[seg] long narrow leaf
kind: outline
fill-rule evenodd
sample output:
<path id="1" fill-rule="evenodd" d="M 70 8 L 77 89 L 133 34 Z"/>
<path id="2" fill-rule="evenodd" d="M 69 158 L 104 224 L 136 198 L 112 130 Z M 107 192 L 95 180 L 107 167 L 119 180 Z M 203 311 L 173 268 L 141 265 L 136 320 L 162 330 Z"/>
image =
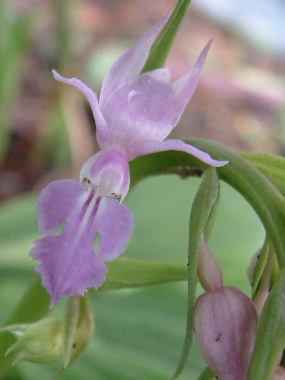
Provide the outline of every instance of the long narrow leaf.
<path id="1" fill-rule="evenodd" d="M 262 152 L 243 152 L 241 155 L 251 162 L 260 170 L 267 176 L 268 176 L 285 197 L 285 158 L 280 156 L 275 155 Z"/>
<path id="2" fill-rule="evenodd" d="M 205 173 L 203 180 L 194 200 L 190 215 L 189 234 L 188 263 L 188 297 L 186 333 L 181 357 L 177 368 L 173 377 L 174 378 L 178 377 L 184 367 L 191 347 L 193 336 L 193 328 L 194 310 L 196 298 L 197 272 L 197 261 L 200 250 L 200 244 L 203 232 L 208 221 L 212 209 L 218 197 L 219 191 L 219 186 L 218 179 L 215 168 L 209 168 Z"/>
<path id="3" fill-rule="evenodd" d="M 103 285 L 99 289 L 100 291 L 141 287 L 150 286 L 175 281 L 187 281 L 187 270 L 186 266 L 173 263 L 169 263 L 160 261 L 140 260 L 127 258 L 120 258 L 108 264 L 109 268 L 107 279 Z"/>
<path id="4" fill-rule="evenodd" d="M 182 21 L 187 11 L 190 4 L 191 0 L 178 0 L 176 7 L 173 12 L 167 23 L 152 47 L 148 58 L 142 71 L 143 72 L 149 71 L 163 66 L 167 58 L 167 56 L 172 45 L 177 32 Z"/>
<path id="5" fill-rule="evenodd" d="M 268 298 L 262 311 L 258 328 L 257 337 L 248 376 L 248 380 L 270 380 L 277 365 L 283 350 L 285 342 L 285 270 L 283 269 L 279 273 L 279 278 L 275 284 Z"/>

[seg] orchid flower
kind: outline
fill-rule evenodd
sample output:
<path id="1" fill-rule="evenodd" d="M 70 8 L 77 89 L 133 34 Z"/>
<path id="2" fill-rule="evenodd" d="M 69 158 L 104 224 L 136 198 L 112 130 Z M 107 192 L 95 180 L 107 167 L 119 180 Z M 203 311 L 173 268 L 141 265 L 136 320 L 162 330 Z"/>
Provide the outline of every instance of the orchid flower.
<path id="1" fill-rule="evenodd" d="M 130 178 L 128 161 L 145 154 L 168 150 L 177 150 L 186 152 L 213 166 L 223 166 L 227 161 L 216 161 L 207 154 L 190 145 L 178 140 L 164 140 L 177 124 L 184 109 L 191 97 L 197 84 L 210 44 L 209 42 L 200 55 L 192 71 L 176 81 L 172 82 L 169 69 L 163 68 L 140 74 L 148 56 L 152 44 L 168 18 L 165 18 L 144 35 L 136 44 L 117 60 L 107 74 L 102 87 L 99 102 L 96 93 L 78 79 L 74 78 L 66 79 L 53 70 L 54 79 L 75 87 L 83 93 L 89 102 L 95 119 L 97 138 L 101 151 L 89 158 L 80 171 L 80 183 L 74 180 L 68 179 L 52 182 L 43 190 L 38 202 L 39 229 L 46 236 L 35 241 L 35 246 L 30 253 L 33 258 L 42 262 L 36 269 L 42 276 L 42 282 L 52 297 L 51 305 L 55 304 L 62 295 L 84 294 L 89 287 L 99 288 L 105 279 L 107 271 L 105 262 L 115 259 L 123 252 L 131 237 L 133 229 L 133 216 L 128 207 L 121 203 L 129 190 Z M 58 228 L 63 221 L 67 221 L 62 233 L 56 234 Z M 94 240 L 97 235 L 101 236 L 98 248 L 94 248 Z"/>

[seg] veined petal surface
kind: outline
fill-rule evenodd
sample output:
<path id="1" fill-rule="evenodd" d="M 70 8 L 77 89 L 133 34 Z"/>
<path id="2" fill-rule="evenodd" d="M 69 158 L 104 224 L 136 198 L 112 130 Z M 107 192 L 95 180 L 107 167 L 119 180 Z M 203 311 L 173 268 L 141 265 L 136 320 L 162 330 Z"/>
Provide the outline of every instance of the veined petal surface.
<path id="1" fill-rule="evenodd" d="M 73 212 L 75 208 L 81 208 L 85 201 L 87 194 L 85 188 L 80 185 L 78 181 L 71 179 L 64 179 L 51 182 L 43 189 L 40 195 L 37 207 L 37 211 L 39 219 L 38 222 L 39 229 L 42 234 L 49 235 L 54 233 L 62 222 L 68 219 Z"/>
<path id="2" fill-rule="evenodd" d="M 176 110 L 176 114 L 177 120 L 176 118 L 174 127 L 178 122 L 184 109 L 191 98 L 194 92 L 197 85 L 209 50 L 212 42 L 210 40 L 200 54 L 192 70 L 187 74 L 183 76 L 174 82 L 173 81 L 172 86 L 175 98 L 175 102 L 174 106 Z"/>
<path id="3" fill-rule="evenodd" d="M 105 119 L 109 127 L 113 142 L 124 147 L 126 151 L 131 148 L 139 144 L 152 141 L 161 141 L 165 139 L 173 128 L 174 121 L 177 119 L 174 94 L 170 81 L 170 73 L 168 69 L 163 68 L 148 72 L 132 78 L 117 88 L 101 105 L 101 109 Z"/>
<path id="4" fill-rule="evenodd" d="M 170 16 L 167 16 L 155 25 L 146 33 L 124 54 L 115 62 L 105 77 L 100 95 L 100 105 L 105 102 L 106 98 L 117 88 L 123 83 L 129 79 L 135 76 L 139 75 L 144 65 L 149 54 L 150 49 L 158 34 L 162 29 L 168 20 Z"/>
<path id="5" fill-rule="evenodd" d="M 98 232 L 101 238 L 98 248 L 98 257 L 102 259 L 105 262 L 116 259 L 125 249 L 130 240 L 134 226 L 134 220 L 133 215 L 129 208 L 124 204 L 113 198 L 104 198 L 102 200 L 106 205 L 98 210 Z"/>
<path id="6" fill-rule="evenodd" d="M 97 196 L 94 190 L 86 191 L 83 185 L 78 185 L 80 190 L 78 192 L 79 198 L 72 204 L 66 195 L 66 203 L 65 205 L 63 193 L 66 188 L 68 180 L 64 180 L 61 198 L 55 199 L 62 202 L 55 204 L 53 214 L 45 219 L 54 221 L 54 217 L 56 206 L 60 209 L 62 207 L 67 209 L 67 203 L 70 207 L 70 213 L 59 213 L 58 222 L 64 215 L 66 222 L 63 232 L 57 235 L 49 235 L 35 241 L 35 245 L 30 253 L 34 260 L 42 262 L 36 269 L 42 276 L 42 281 L 44 286 L 52 296 L 51 307 L 64 295 L 72 296 L 76 294 L 83 295 L 89 287 L 99 288 L 106 279 L 107 267 L 104 262 L 117 257 L 123 252 L 131 237 L 133 230 L 133 217 L 131 212 L 125 204 L 120 204 L 118 200 L 110 198 L 102 198 Z M 100 234 L 100 241 L 97 253 L 93 247 L 96 235 Z M 42 211 L 46 209 L 46 204 Z"/>
<path id="7" fill-rule="evenodd" d="M 196 157 L 200 160 L 212 166 L 218 167 L 223 166 L 229 162 L 227 161 L 220 161 L 212 159 L 209 154 L 200 150 L 195 147 L 180 140 L 173 139 L 160 142 L 151 142 L 142 144 L 135 147 L 129 150 L 128 155 L 129 160 L 133 159 L 139 156 L 157 152 L 172 150 L 181 151 L 188 153 Z"/>
<path id="8" fill-rule="evenodd" d="M 80 90 L 85 96 L 89 103 L 96 123 L 96 134 L 98 142 L 101 148 L 109 143 L 110 143 L 110 135 L 108 127 L 100 109 L 98 102 L 97 94 L 80 80 L 76 78 L 66 78 L 62 76 L 54 70 L 52 70 L 55 79 L 63 83 L 68 84 Z"/>

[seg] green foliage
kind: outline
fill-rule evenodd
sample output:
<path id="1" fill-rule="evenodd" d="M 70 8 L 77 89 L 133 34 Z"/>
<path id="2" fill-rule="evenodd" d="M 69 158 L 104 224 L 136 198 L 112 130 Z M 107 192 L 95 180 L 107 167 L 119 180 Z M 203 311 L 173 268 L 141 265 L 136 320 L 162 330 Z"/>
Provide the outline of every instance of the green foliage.
<path id="1" fill-rule="evenodd" d="M 30 30 L 30 21 L 27 16 L 16 17 L 12 13 L 9 2 L 1 1 L 0 4 L 0 21 L 1 45 L 0 68 L 0 123 L 0 160 L 6 151 L 9 140 L 10 133 L 9 122 L 13 105 L 17 97 L 22 81 L 20 68 L 22 57 L 29 42 Z"/>
<path id="2" fill-rule="evenodd" d="M 274 246 L 279 264 L 281 266 L 285 265 L 285 236 L 284 232 L 285 220 L 285 199 L 269 178 L 262 173 L 256 166 L 252 164 L 239 153 L 235 151 L 213 142 L 205 140 L 194 139 L 188 141 L 194 146 L 209 153 L 214 158 L 220 160 L 229 160 L 228 164 L 217 169 L 219 178 L 225 181 L 242 195 L 252 206 L 262 222 L 269 237 L 272 241 Z M 169 171 L 174 172 L 177 167 L 177 174 L 181 173 L 181 168 L 197 168 L 204 171 L 207 166 L 195 158 L 182 152 L 171 151 L 152 154 L 141 158 L 138 165 L 138 160 L 134 160 L 131 167 L 134 174 L 132 178 L 135 183 L 141 179 L 142 175 L 152 175 Z"/>
<path id="3" fill-rule="evenodd" d="M 199 377 L 198 380 L 216 380 L 217 378 L 213 371 L 208 367 L 207 367 Z"/>
<path id="4" fill-rule="evenodd" d="M 188 296 L 187 319 L 187 323 L 185 339 L 183 349 L 179 363 L 174 375 L 173 379 L 179 376 L 185 366 L 186 360 L 189 354 L 193 337 L 194 312 L 196 297 L 197 271 L 197 262 L 200 249 L 201 238 L 210 216 L 213 207 L 216 203 L 219 193 L 219 184 L 217 174 L 215 168 L 210 168 L 205 171 L 204 177 L 193 203 L 190 216 L 189 233 L 188 264 Z"/>
<path id="5" fill-rule="evenodd" d="M 188 222 L 191 205 L 201 179 L 194 178 L 181 180 L 175 176 L 164 176 L 147 179 L 129 193 L 126 202 L 135 214 L 136 226 L 133 238 L 125 254 L 120 259 L 110 263 L 110 271 L 107 281 L 100 291 L 89 291 L 97 328 L 93 342 L 81 358 L 63 375 L 63 379 L 74 380 L 83 378 L 100 380 L 113 379 L 130 380 L 135 378 L 139 380 L 168 378 L 177 364 L 185 330 L 185 309 L 187 301 L 186 284 L 180 280 L 187 277 L 187 250 Z M 23 197 L 0 207 L 0 223 L 1 237 L 0 250 L 2 255 L 1 269 L 10 276 L 1 276 L 1 311 L 12 311 L 12 306 L 21 300 L 16 313 L 12 313 L 9 324 L 40 319 L 48 313 L 50 298 L 37 277 L 30 290 L 22 299 L 22 293 L 29 284 L 31 276 L 35 276 L 32 263 L 27 253 L 32 246 L 32 240 L 38 237 L 36 211 L 36 197 Z M 244 270 L 263 236 L 262 229 L 249 206 L 243 201 L 241 197 L 227 186 L 222 183 L 220 208 L 211 241 L 220 263 L 225 270 L 230 284 L 246 287 Z M 38 366 L 26 363 L 16 365 L 23 379 L 36 380 L 40 374 L 42 380 L 50 380 L 63 364 L 57 363 Z M 199 373 L 205 365 L 194 342 L 192 351 L 184 371 L 180 377 L 181 380 L 196 380 Z M 113 277 L 120 281 L 115 286 L 125 286 L 124 282 L 130 287 L 142 285 L 143 289 L 135 288 L 116 291 L 104 291 L 104 286 L 108 287 L 112 285 Z M 149 287 L 145 287 L 148 281 L 152 282 L 156 276 L 159 280 L 179 280 L 179 283 L 172 283 Z M 52 310 L 52 314 L 62 317 L 65 300 Z M 8 350 L 9 334 L 1 336 L 1 353 L 4 343 Z M 234 214 L 234 224 L 228 223 Z M 11 380 L 11 369 L 6 378 Z M 134 278 L 137 274 L 139 277 L 136 285 Z M 6 360 L 1 356 L 0 365 Z M 165 260 L 163 267 L 158 265 Z M 139 270 L 145 268 L 145 278 L 144 273 Z M 242 228 L 234 228 L 242 224 Z M 147 272 L 151 269 L 151 277 Z"/>
<path id="6" fill-rule="evenodd" d="M 256 265 L 254 269 L 254 273 L 252 287 L 252 298 L 254 299 L 255 296 L 263 274 L 266 267 L 266 263 L 268 259 L 269 249 L 269 242 L 267 238 L 266 238 L 262 248 L 259 254 L 259 257 L 256 263 Z"/>
<path id="7" fill-rule="evenodd" d="M 155 42 L 152 47 L 148 58 L 142 71 L 143 72 L 149 71 L 163 66 L 166 60 L 171 47 L 175 38 L 177 32 L 181 23 L 182 22 L 190 4 L 191 0 L 179 0 L 176 6 L 167 23 L 160 34 Z"/>
<path id="8" fill-rule="evenodd" d="M 157 285 L 174 281 L 187 281 L 187 269 L 186 265 L 182 265 L 160 261 L 131 259 L 122 257 L 108 264 L 109 269 L 108 273 L 107 280 L 99 290 L 102 291 L 106 290 L 127 289 L 140 287 Z"/>
<path id="9" fill-rule="evenodd" d="M 285 158 L 283 157 L 263 152 L 243 152 L 242 155 L 244 157 L 252 163 L 263 173 L 272 181 L 281 192 L 284 197 L 285 195 Z"/>
<path id="10" fill-rule="evenodd" d="M 256 341 L 249 373 L 248 380 L 270 380 L 276 367 L 279 363 L 285 343 L 285 271 L 283 268 L 280 272 L 279 277 L 268 297 L 262 312 L 259 323 Z"/>

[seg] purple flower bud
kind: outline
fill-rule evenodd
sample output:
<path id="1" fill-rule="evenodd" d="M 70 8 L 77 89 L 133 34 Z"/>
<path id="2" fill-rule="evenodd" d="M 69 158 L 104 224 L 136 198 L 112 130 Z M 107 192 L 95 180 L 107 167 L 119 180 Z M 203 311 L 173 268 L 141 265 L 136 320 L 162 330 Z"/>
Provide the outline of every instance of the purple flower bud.
<path id="1" fill-rule="evenodd" d="M 221 270 L 215 258 L 205 242 L 204 238 L 202 238 L 200 246 L 200 251 L 198 259 L 198 274 L 200 282 L 203 287 L 206 291 L 212 290 L 219 289 L 223 287 L 223 278 Z"/>
<path id="2" fill-rule="evenodd" d="M 285 380 L 285 369 L 282 367 L 278 366 L 275 371 L 271 380 Z"/>
<path id="3" fill-rule="evenodd" d="M 246 380 L 249 363 L 255 340 L 258 317 L 253 301 L 239 290 L 232 287 L 225 287 L 217 290 L 208 291 L 199 297 L 196 304 L 195 319 L 195 331 L 198 343 L 207 362 L 216 374 L 220 380 Z"/>

